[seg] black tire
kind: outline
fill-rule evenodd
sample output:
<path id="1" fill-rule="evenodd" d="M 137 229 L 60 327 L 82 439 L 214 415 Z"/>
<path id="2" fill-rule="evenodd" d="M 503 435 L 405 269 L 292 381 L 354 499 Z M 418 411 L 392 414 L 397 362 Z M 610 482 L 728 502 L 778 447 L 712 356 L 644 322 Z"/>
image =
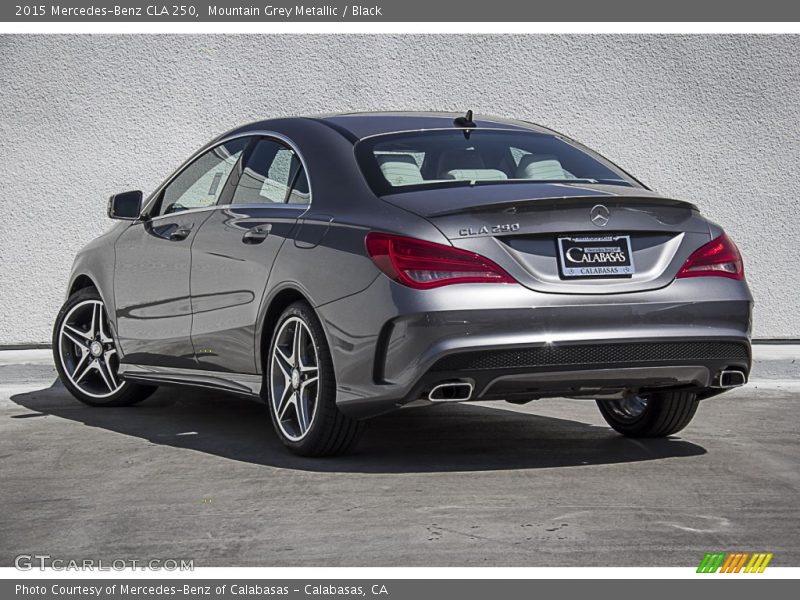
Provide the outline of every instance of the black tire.
<path id="1" fill-rule="evenodd" d="M 275 431 L 283 444 L 292 452 L 298 455 L 310 457 L 318 457 L 340 455 L 347 452 L 355 446 L 364 430 L 364 423 L 348 417 L 338 410 L 336 403 L 336 389 L 335 374 L 328 344 L 320 322 L 310 305 L 302 301 L 298 301 L 286 308 L 280 317 L 274 329 L 268 350 L 264 359 L 264 395 Z M 278 414 L 278 407 L 273 396 L 273 368 L 275 346 L 288 321 L 296 322 L 299 318 L 311 333 L 311 341 L 306 340 L 307 348 L 312 344 L 316 353 L 317 375 L 316 399 L 307 432 L 296 432 L 300 439 L 293 439 L 284 431 L 290 419 L 280 420 Z M 279 379 L 285 375 L 276 371 L 275 376 Z M 286 389 L 295 394 L 286 384 Z M 288 408 L 290 416 L 292 408 Z"/>
<path id="2" fill-rule="evenodd" d="M 103 396 L 102 392 L 94 394 L 74 383 L 64 367 L 74 361 L 80 360 L 80 352 L 77 345 L 62 340 L 62 325 L 71 311 L 80 305 L 93 301 L 103 303 L 99 293 L 93 288 L 84 288 L 71 295 L 61 308 L 56 319 L 53 331 L 52 344 L 55 365 L 61 381 L 67 390 L 78 400 L 88 405 L 95 406 L 116 407 L 132 405 L 142 401 L 151 395 L 158 387 L 136 384 L 120 379 L 114 367 L 113 380 L 121 386 L 114 392 Z M 117 344 L 111 340 L 105 347 L 115 349 Z M 112 361 L 111 365 L 117 365 L 117 361 Z M 108 332 L 109 338 L 112 333 Z"/>
<path id="3" fill-rule="evenodd" d="M 614 430 L 628 437 L 664 437 L 672 435 L 684 429 L 690 422 L 695 414 L 699 402 L 695 394 L 686 392 L 665 392 L 651 394 L 643 397 L 646 401 L 646 405 L 639 415 L 628 416 L 621 414 L 618 404 L 607 400 L 596 400 L 600 411 L 607 422 Z"/>

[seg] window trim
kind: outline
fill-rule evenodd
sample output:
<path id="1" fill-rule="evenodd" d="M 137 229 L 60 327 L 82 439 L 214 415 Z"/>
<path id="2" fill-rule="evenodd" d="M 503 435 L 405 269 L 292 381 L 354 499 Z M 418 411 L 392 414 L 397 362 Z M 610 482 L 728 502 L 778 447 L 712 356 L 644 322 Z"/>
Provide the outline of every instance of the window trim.
<path id="1" fill-rule="evenodd" d="M 308 211 L 313 202 L 313 192 L 311 180 L 305 157 L 294 142 L 286 136 L 275 131 L 263 130 L 252 130 L 227 136 L 213 143 L 207 144 L 198 150 L 179 166 L 147 199 L 142 210 L 140 219 L 131 223 L 160 220 L 169 217 L 175 218 L 176 216 L 209 211 L 236 206 L 229 203 L 223 204 L 214 204 L 207 207 L 190 209 L 166 215 L 149 216 L 149 213 L 157 202 L 166 187 L 197 159 L 207 152 L 221 145 L 240 138 L 253 138 L 242 153 L 237 164 L 225 184 L 226 187 L 245 153 L 256 139 L 264 137 L 274 139 L 286 145 L 295 152 L 305 172 L 309 185 L 309 200 L 307 204 L 293 204 L 285 203 L 278 206 L 285 208 L 294 208 L 301 212 Z M 259 208 L 276 207 L 275 203 L 240 205 Z M 224 187 L 220 198 L 221 200 L 225 192 Z"/>

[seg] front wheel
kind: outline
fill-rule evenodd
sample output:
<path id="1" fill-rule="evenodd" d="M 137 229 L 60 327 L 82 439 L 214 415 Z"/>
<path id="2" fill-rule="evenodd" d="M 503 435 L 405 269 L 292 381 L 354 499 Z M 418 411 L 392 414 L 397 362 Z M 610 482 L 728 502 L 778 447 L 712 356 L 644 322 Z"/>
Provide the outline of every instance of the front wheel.
<path id="1" fill-rule="evenodd" d="M 686 392 L 663 392 L 644 395 L 630 395 L 620 399 L 606 400 L 596 400 L 601 413 L 609 425 L 618 432 L 629 437 L 664 437 L 675 434 L 687 426 L 693 418 L 699 402 L 695 394 Z"/>
<path id="2" fill-rule="evenodd" d="M 275 430 L 284 445 L 294 453 L 305 456 L 327 456 L 343 454 L 355 445 L 363 430 L 363 423 L 352 419 L 340 412 L 335 403 L 336 390 L 334 369 L 328 345 L 321 325 L 311 307 L 306 302 L 296 302 L 288 307 L 281 315 L 272 337 L 265 370 L 268 395 L 267 400 Z"/>
<path id="3" fill-rule="evenodd" d="M 118 373 L 119 361 L 116 345 L 109 326 L 107 313 L 99 293 L 91 288 L 85 288 L 70 296 L 58 314 L 54 327 L 52 343 L 55 365 L 64 386 L 76 399 L 93 406 L 127 406 L 142 401 L 153 393 L 157 387 L 134 384 L 122 379 Z"/>

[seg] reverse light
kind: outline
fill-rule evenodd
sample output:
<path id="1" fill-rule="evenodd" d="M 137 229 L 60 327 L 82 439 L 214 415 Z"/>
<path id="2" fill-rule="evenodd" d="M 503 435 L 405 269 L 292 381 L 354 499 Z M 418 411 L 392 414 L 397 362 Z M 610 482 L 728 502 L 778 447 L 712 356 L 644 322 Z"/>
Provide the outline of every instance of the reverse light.
<path id="1" fill-rule="evenodd" d="M 676 276 L 678 278 L 705 276 L 720 276 L 740 280 L 744 279 L 744 267 L 742 257 L 735 244 L 724 233 L 692 253 Z"/>
<path id="2" fill-rule="evenodd" d="M 370 232 L 365 241 L 367 252 L 375 264 L 390 278 L 402 284 L 417 289 L 428 289 L 447 285 L 463 283 L 515 283 L 514 279 L 492 261 L 480 255 L 448 246 L 407 237 L 384 233 Z"/>

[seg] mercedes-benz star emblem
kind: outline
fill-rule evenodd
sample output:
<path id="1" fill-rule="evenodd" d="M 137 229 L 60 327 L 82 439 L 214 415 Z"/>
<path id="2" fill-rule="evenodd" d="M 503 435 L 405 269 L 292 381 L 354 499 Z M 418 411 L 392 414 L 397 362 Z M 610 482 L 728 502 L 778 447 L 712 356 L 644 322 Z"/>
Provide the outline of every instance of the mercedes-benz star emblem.
<path id="1" fill-rule="evenodd" d="M 603 205 L 599 204 L 593 207 L 590 212 L 590 219 L 595 225 L 599 227 L 603 227 L 607 225 L 609 221 L 609 209 Z"/>

